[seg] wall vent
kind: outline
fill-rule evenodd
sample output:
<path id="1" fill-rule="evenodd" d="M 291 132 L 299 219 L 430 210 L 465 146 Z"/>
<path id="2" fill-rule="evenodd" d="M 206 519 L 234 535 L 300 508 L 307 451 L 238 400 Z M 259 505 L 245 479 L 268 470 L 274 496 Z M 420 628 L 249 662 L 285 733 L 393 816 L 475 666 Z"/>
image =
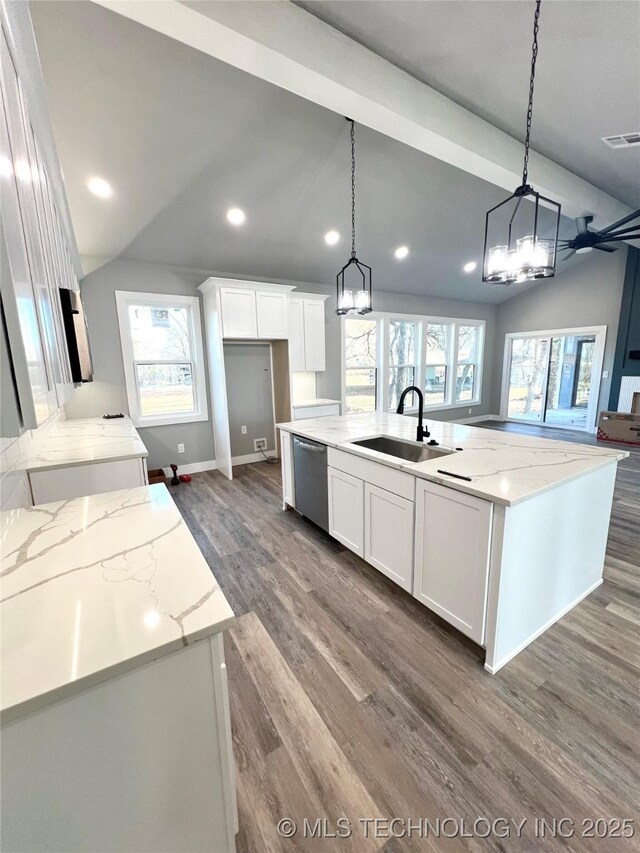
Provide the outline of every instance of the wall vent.
<path id="1" fill-rule="evenodd" d="M 640 131 L 638 132 L 614 135 L 602 138 L 603 142 L 613 149 L 618 149 L 631 147 L 640 145 Z"/>

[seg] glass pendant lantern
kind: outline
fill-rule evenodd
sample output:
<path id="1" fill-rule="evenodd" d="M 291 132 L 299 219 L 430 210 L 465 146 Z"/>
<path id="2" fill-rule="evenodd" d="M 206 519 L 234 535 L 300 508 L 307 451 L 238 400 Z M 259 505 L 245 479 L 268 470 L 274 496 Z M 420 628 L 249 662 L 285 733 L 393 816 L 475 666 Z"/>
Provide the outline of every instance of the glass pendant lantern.
<path id="1" fill-rule="evenodd" d="M 561 209 L 561 204 L 541 195 L 528 182 L 528 168 L 536 62 L 538 51 L 538 37 L 541 0 L 537 0 L 534 18 L 533 42 L 522 183 L 511 196 L 486 213 L 482 282 L 506 285 L 517 282 L 553 277 L 555 273 L 557 248 Z"/>
<path id="2" fill-rule="evenodd" d="M 353 120 L 347 119 L 351 125 L 350 135 L 351 139 L 351 203 L 352 225 L 352 244 L 351 257 L 337 275 L 337 301 L 336 314 L 340 315 L 355 314 L 364 315 L 372 312 L 372 281 L 371 268 L 359 260 L 356 253 L 355 222 L 355 128 Z"/>

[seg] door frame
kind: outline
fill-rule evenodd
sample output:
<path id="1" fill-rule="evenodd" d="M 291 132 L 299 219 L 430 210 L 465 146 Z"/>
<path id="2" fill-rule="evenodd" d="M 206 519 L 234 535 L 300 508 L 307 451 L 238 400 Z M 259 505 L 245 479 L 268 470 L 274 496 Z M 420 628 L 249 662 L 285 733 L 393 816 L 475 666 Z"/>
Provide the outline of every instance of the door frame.
<path id="1" fill-rule="evenodd" d="M 501 390 L 500 419 L 509 422 L 530 424 L 560 429 L 576 430 L 594 433 L 596 429 L 596 422 L 598 411 L 598 404 L 602 379 L 602 371 L 607 329 L 607 325 L 517 332 L 505 333 Z M 592 372 L 592 381 L 587 409 L 585 428 L 581 428 L 574 425 L 548 424 L 543 420 L 529 420 L 522 418 L 509 418 L 507 414 L 510 373 L 511 352 L 513 340 L 519 338 L 554 337 L 594 335 L 595 339 L 595 348 Z M 546 378 L 548 374 L 548 367 L 544 374 Z M 545 396 L 547 391 L 545 378 Z M 546 398 L 544 411 L 546 415 Z"/>

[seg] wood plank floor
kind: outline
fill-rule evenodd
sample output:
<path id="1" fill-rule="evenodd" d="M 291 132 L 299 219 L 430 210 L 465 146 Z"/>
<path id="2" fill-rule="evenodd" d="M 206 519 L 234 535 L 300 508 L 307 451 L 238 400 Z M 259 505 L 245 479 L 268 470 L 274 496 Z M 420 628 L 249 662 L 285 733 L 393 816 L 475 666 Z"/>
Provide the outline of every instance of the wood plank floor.
<path id="1" fill-rule="evenodd" d="M 482 668 L 483 652 L 373 569 L 292 511 L 281 512 L 280 465 L 258 464 L 236 468 L 232 482 L 215 472 L 194 475 L 191 485 L 170 490 L 238 618 L 226 638 L 233 735 L 238 772 L 239 853 L 283 851 L 525 850 L 620 851 L 638 848 L 640 640 L 640 449 L 619 465 L 603 585 L 492 678 Z M 509 837 L 426 838 L 414 828 L 412 838 L 384 838 L 384 824 L 366 837 L 360 818 L 455 819 L 442 827 L 451 835 L 465 818 L 468 830 L 478 818 L 527 820 L 520 839 Z M 583 819 L 635 819 L 633 840 L 581 838 Z M 303 838 L 303 819 L 327 818 L 329 828 L 342 816 L 352 820 L 351 838 Z M 534 819 L 573 819 L 576 838 L 536 838 Z M 289 840 L 278 835 L 277 822 L 285 816 L 298 822 L 299 832 Z M 590 441 L 584 434 L 545 429 L 542 435 L 570 441 Z M 487 422 L 486 426 L 536 434 L 536 428 Z M 398 835 L 405 824 L 392 825 Z"/>

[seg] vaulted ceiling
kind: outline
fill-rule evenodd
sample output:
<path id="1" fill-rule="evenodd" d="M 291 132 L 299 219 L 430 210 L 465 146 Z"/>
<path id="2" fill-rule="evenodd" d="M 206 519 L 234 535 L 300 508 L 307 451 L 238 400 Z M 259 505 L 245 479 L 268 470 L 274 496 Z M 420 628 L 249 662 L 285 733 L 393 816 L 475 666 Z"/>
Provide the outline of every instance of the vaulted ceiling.
<path id="1" fill-rule="evenodd" d="M 343 117 L 90 2 L 51 2 L 31 4 L 55 133 L 79 247 L 89 268 L 115 256 L 245 276 L 331 283 L 349 253 L 349 131 Z M 358 126 L 358 251 L 375 269 L 377 286 L 385 290 L 497 303 L 515 292 L 480 284 L 478 273 L 466 275 L 461 268 L 469 260 L 480 260 L 485 210 L 504 198 L 505 190 L 369 129 Z M 510 107 L 509 86 L 498 86 L 495 93 L 487 81 L 479 84 L 503 118 L 522 110 L 521 86 Z M 104 200 L 91 196 L 85 183 L 94 174 L 109 180 L 115 190 L 112 198 Z M 226 222 L 225 211 L 235 204 L 247 211 L 247 224 L 236 230 Z M 326 4 L 328 14 L 349 6 L 406 6 L 400 2 Z M 322 235 L 333 227 L 342 235 L 337 247 L 326 246 Z M 449 4 L 463 10 L 480 5 L 505 7 L 512 4 L 462 2 Z M 411 252 L 405 261 L 394 260 L 393 250 L 406 244 Z M 614 170 L 601 186 L 612 193 L 619 175 Z M 419 14 L 442 3 L 408 3 Z M 574 223 L 565 220 L 563 232 L 571 236 Z M 490 64 L 477 55 L 473 67 Z M 633 120 L 633 105 L 626 113 Z"/>
<path id="2" fill-rule="evenodd" d="M 550 0 L 542 3 L 532 146 L 539 152 L 632 207 L 640 208 L 640 147 L 614 151 L 604 144 L 601 137 L 640 131 L 640 3 L 630 0 Z M 297 4 L 464 107 L 517 139 L 523 139 L 534 4 L 531 0 L 478 0 L 455 2 L 441 0 L 293 0 Z"/>

